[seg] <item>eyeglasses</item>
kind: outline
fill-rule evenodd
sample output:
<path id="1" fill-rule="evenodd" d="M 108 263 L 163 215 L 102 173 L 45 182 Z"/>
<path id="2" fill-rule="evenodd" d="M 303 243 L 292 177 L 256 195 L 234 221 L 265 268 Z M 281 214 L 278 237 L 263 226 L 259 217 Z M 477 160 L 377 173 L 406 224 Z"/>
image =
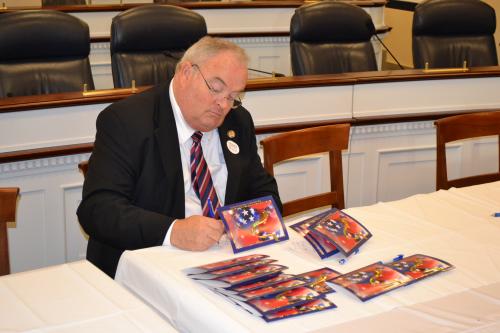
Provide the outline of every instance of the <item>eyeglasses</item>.
<path id="1" fill-rule="evenodd" d="M 225 96 L 223 95 L 224 91 L 225 90 L 219 89 L 214 89 L 208 82 L 197 64 L 194 64 L 191 66 L 197 68 L 198 71 L 202 77 L 208 89 L 213 96 L 217 98 L 221 98 L 221 97 L 228 101 L 228 102 L 231 106 L 232 109 L 235 109 L 242 105 L 241 98 L 239 94 L 234 95 L 236 96 L 230 96 L 232 95 Z"/>

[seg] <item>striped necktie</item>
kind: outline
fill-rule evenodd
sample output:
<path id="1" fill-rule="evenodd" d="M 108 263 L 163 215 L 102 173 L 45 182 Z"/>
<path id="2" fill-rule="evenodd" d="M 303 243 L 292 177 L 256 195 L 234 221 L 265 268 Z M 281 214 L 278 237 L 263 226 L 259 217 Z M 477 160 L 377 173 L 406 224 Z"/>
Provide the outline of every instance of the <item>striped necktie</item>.
<path id="1" fill-rule="evenodd" d="M 212 182 L 210 171 L 204 158 L 201 144 L 201 140 L 203 135 L 200 131 L 196 131 L 192 136 L 193 143 L 191 149 L 190 163 L 191 171 L 191 177 L 192 185 L 196 194 L 200 200 L 204 216 L 211 216 L 208 199 L 210 199 L 212 207 L 212 211 L 216 214 L 217 208 L 220 206 L 219 201 Z"/>

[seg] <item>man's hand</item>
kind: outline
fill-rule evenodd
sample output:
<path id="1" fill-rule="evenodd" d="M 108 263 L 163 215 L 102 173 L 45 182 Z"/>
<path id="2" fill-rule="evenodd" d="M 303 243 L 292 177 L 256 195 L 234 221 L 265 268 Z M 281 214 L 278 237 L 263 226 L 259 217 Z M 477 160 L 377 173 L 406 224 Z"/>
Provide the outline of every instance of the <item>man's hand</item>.
<path id="1" fill-rule="evenodd" d="M 219 220 L 203 216 L 195 215 L 184 219 L 178 219 L 173 226 L 170 238 L 170 243 L 174 246 L 181 249 L 195 251 L 204 251 L 213 245 L 218 242 L 224 231 L 223 223 Z"/>

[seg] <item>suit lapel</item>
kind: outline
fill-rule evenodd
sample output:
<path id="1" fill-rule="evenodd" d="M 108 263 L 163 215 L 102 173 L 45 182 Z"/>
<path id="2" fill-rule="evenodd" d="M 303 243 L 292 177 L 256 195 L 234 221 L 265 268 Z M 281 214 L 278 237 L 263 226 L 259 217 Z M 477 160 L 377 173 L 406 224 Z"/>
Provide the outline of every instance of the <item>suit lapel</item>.
<path id="1" fill-rule="evenodd" d="M 184 186 L 181 159 L 177 130 L 174 117 L 169 98 L 169 81 L 158 89 L 155 99 L 155 128 L 154 133 L 156 141 L 166 177 L 166 183 L 171 188 L 167 190 L 165 209 L 174 217 L 179 217 L 184 218 L 185 212 L 185 207 Z"/>
<path id="2" fill-rule="evenodd" d="M 239 180 L 242 175 L 242 167 L 243 167 L 240 154 L 235 154 L 228 150 L 227 142 L 230 140 L 241 146 L 240 138 L 237 135 L 233 138 L 229 138 L 228 131 L 232 130 L 238 133 L 238 129 L 233 127 L 230 121 L 225 121 L 218 129 L 222 148 L 228 172 L 228 177 L 226 187 L 226 193 L 224 201 L 225 205 L 230 204 L 235 202 L 237 198 L 237 193 L 239 185 Z"/>

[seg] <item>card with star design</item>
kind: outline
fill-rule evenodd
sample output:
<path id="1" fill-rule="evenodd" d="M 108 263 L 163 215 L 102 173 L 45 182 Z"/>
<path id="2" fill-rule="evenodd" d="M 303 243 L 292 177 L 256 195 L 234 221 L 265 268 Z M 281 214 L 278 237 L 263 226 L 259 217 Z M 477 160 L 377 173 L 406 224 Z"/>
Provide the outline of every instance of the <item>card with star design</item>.
<path id="1" fill-rule="evenodd" d="M 317 236 L 309 230 L 310 226 L 316 223 L 329 213 L 329 211 L 327 211 L 301 221 L 289 226 L 294 230 L 302 236 L 313 248 L 320 257 L 322 259 L 327 258 L 339 252 L 335 245 L 329 241 L 326 237 L 321 237 Z"/>
<path id="2" fill-rule="evenodd" d="M 225 289 L 225 292 L 232 294 L 238 294 L 266 287 L 272 285 L 287 281 L 295 278 L 295 275 L 287 274 L 281 274 L 269 279 L 247 284 L 242 285 L 235 287 Z"/>
<path id="3" fill-rule="evenodd" d="M 347 289 L 353 293 L 363 301 L 365 301 L 407 284 L 411 279 L 398 271 L 379 262 L 364 267 L 359 269 L 334 278 L 334 279 L 330 281 Z"/>
<path id="4" fill-rule="evenodd" d="M 315 312 L 324 311 L 329 309 L 333 309 L 337 307 L 335 304 L 328 300 L 323 298 L 319 298 L 303 304 L 282 310 L 264 314 L 263 319 L 268 322 L 284 319 Z"/>
<path id="5" fill-rule="evenodd" d="M 373 235 L 359 222 L 350 216 L 340 210 L 333 208 L 323 217 L 315 223 L 309 226 L 309 231 L 318 237 L 323 237 L 335 245 L 346 257 L 353 253 Z"/>
<path id="6" fill-rule="evenodd" d="M 327 284 L 327 282 L 342 274 L 332 269 L 327 267 L 307 272 L 297 275 L 298 278 L 305 280 L 309 284 L 307 285 L 322 294 L 335 292 L 336 291 Z"/>
<path id="7" fill-rule="evenodd" d="M 307 282 L 303 280 L 294 278 L 289 280 L 270 285 L 257 289 L 240 293 L 232 295 L 229 296 L 238 300 L 247 301 L 258 298 L 262 298 L 270 295 L 282 292 L 302 286 L 306 286 Z"/>
<path id="8" fill-rule="evenodd" d="M 235 204 L 225 206 L 218 209 L 218 213 L 224 224 L 226 232 L 230 239 L 233 252 L 237 253 L 259 247 L 268 245 L 287 240 L 289 239 L 288 233 L 272 196 L 264 197 Z"/>
<path id="9" fill-rule="evenodd" d="M 275 259 L 265 258 L 260 260 L 249 262 L 242 265 L 238 265 L 211 271 L 206 273 L 198 274 L 191 274 L 189 278 L 196 279 L 214 279 L 220 277 L 237 274 L 245 272 L 254 268 L 258 268 L 262 266 L 265 266 L 271 263 L 276 261 Z"/>
<path id="10" fill-rule="evenodd" d="M 235 287 L 241 285 L 255 282 L 268 279 L 278 275 L 284 270 L 288 268 L 288 267 L 282 265 L 274 264 L 270 264 L 262 266 L 249 269 L 245 271 L 236 274 L 217 277 L 210 279 L 197 279 L 195 275 L 190 275 L 189 277 L 195 280 L 212 288 L 222 288 Z"/>
<path id="11" fill-rule="evenodd" d="M 243 256 L 206 264 L 199 266 L 187 268 L 183 270 L 187 275 L 195 274 L 199 274 L 211 272 L 229 268 L 235 266 L 239 266 L 244 265 L 270 257 L 268 255 L 260 254 L 252 254 Z"/>
<path id="12" fill-rule="evenodd" d="M 248 304 L 258 310 L 260 313 L 265 314 L 270 312 L 279 311 L 311 301 L 321 297 L 321 295 L 313 289 L 306 287 L 298 287 L 293 289 L 271 295 L 266 297 L 255 299 L 250 300 L 246 302 Z"/>
<path id="13" fill-rule="evenodd" d="M 415 282 L 422 279 L 429 277 L 438 273 L 446 271 L 454 268 L 455 267 L 446 261 L 429 256 L 421 254 L 415 254 L 390 263 L 386 265 L 411 278 L 411 282 Z"/>

